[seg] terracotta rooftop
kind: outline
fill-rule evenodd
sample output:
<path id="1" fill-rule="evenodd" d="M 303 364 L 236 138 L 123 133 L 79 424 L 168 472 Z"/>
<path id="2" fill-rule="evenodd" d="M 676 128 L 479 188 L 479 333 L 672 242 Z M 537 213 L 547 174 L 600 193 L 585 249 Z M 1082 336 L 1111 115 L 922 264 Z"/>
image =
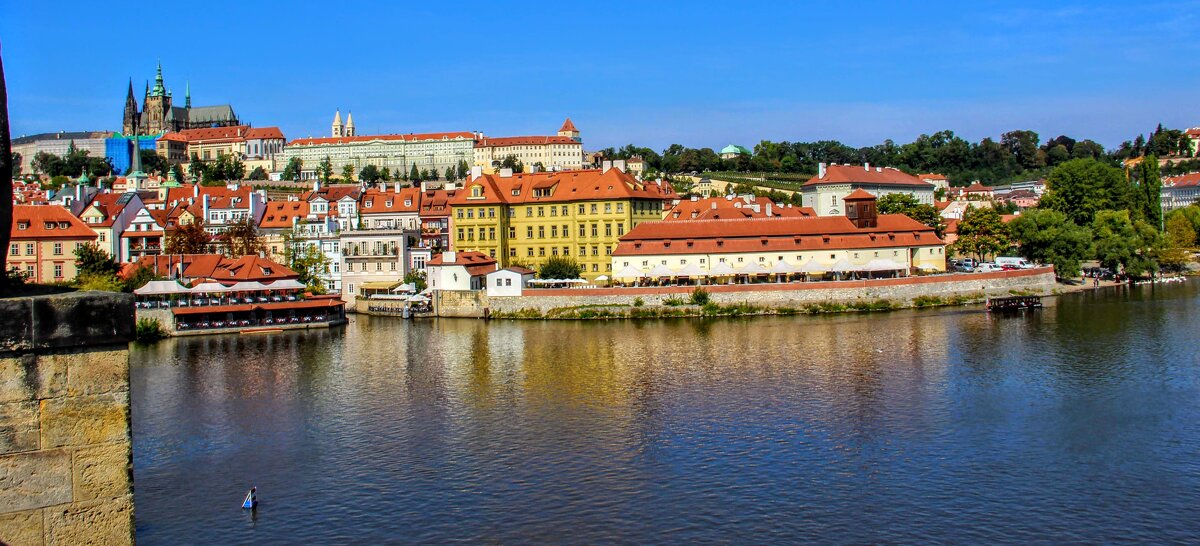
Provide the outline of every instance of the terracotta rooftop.
<path id="1" fill-rule="evenodd" d="M 579 132 L 569 117 L 568 116 L 559 130 L 561 132 L 569 131 L 572 132 Z"/>
<path id="2" fill-rule="evenodd" d="M 509 177 L 503 177 L 498 174 L 484 175 L 477 179 L 465 182 L 464 188 L 455 195 L 452 205 L 562 203 L 576 201 L 614 199 L 628 199 L 669 200 L 679 197 L 668 184 L 659 185 L 653 182 L 641 182 L 631 174 L 615 169 L 610 169 L 606 172 L 597 169 L 570 171 L 534 173 L 516 173 Z M 480 196 L 472 197 L 477 187 Z"/>
<path id="3" fill-rule="evenodd" d="M 521 145 L 538 145 L 559 144 L 582 145 L 577 141 L 569 137 L 555 136 L 516 136 L 512 137 L 503 137 L 485 138 L 475 142 L 474 148 L 497 147 L 503 147 Z"/>
<path id="4" fill-rule="evenodd" d="M 815 176 L 805 182 L 804 186 L 839 183 L 852 183 L 878 185 L 894 185 L 917 186 L 931 189 L 931 184 L 925 182 L 919 178 L 891 167 L 880 167 L 857 165 L 829 165 L 826 169 L 824 178 Z"/>
<path id="5" fill-rule="evenodd" d="M 66 209 L 56 205 L 13 205 L 13 215 L 11 231 L 11 241 L 21 241 L 35 239 L 97 239 L 97 233 Z"/>
<path id="6" fill-rule="evenodd" d="M 293 140 L 287 146 L 307 146 L 341 144 L 376 141 L 400 141 L 413 142 L 447 140 L 474 140 L 475 136 L 472 132 L 446 132 L 442 133 L 434 133 L 375 135 L 344 137 L 304 138 Z"/>

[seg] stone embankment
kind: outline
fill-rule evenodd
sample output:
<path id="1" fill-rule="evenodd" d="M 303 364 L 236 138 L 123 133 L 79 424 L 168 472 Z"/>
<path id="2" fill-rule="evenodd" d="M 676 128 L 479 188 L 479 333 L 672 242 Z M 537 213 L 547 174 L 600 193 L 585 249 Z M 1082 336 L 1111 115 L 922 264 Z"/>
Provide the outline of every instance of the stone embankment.
<path id="1" fill-rule="evenodd" d="M 1052 267 L 1027 270 L 852 281 L 703 286 L 710 302 L 717 306 L 740 306 L 745 314 L 777 311 L 792 313 L 805 311 L 876 310 L 942 304 L 968 303 L 992 296 L 1019 294 L 1051 295 L 1057 290 Z M 696 286 L 671 286 L 667 287 L 628 287 L 577 289 L 546 289 L 528 290 L 520 297 L 489 297 L 481 291 L 439 291 L 434 294 L 435 315 L 443 317 L 548 318 L 586 318 L 616 316 L 658 316 L 664 313 L 633 312 L 633 308 L 677 307 L 689 299 Z M 574 313 L 573 309 L 622 309 L 622 313 Z M 711 314 L 724 314 L 710 306 Z M 672 312 L 665 315 L 688 314 Z"/>
<path id="2" fill-rule="evenodd" d="M 131 544 L 133 540 L 133 511 L 129 393 L 128 343 L 134 335 L 134 308 L 132 295 L 109 293 L 87 292 L 0 300 L 0 409 L 0 544 L 23 545 L 62 544 Z"/>

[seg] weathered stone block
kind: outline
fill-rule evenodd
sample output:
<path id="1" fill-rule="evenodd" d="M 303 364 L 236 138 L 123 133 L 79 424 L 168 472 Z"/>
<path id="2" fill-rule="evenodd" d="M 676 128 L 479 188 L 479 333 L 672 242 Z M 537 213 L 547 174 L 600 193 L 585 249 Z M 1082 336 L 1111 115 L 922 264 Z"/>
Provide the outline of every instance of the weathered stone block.
<path id="1" fill-rule="evenodd" d="M 39 546 L 43 544 L 43 517 L 42 510 L 38 509 L 4 514 L 0 514 L 0 544 L 5 544 L 11 546 Z"/>
<path id="2" fill-rule="evenodd" d="M 66 369 L 66 393 L 70 396 L 124 391 L 128 389 L 128 351 L 123 347 L 118 349 L 74 351 L 43 356 L 39 360 L 39 368 L 56 369 L 61 368 Z"/>
<path id="3" fill-rule="evenodd" d="M 2 298 L 0 302 L 0 317 L 5 317 L 0 323 L 0 352 L 11 352 L 28 350 L 34 347 L 32 310 L 33 298 Z"/>
<path id="4" fill-rule="evenodd" d="M 45 545 L 114 544 L 131 544 L 133 540 L 133 516 L 132 495 L 127 495 L 119 499 L 113 500 L 80 502 L 45 510 Z"/>
<path id="5" fill-rule="evenodd" d="M 103 443 L 129 441 L 129 416 L 127 392 L 57 398 L 40 401 L 40 440 L 42 449 L 69 446 L 85 446 Z"/>
<path id="6" fill-rule="evenodd" d="M 128 443 L 117 443 L 79 449 L 74 452 L 73 468 L 74 482 L 74 500 L 80 501 L 120 497 L 127 494 L 131 486 L 131 468 L 130 447 Z"/>
<path id="7" fill-rule="evenodd" d="M 0 454 L 4 454 L 36 450 L 39 446 L 39 431 L 38 404 L 34 401 L 0 403 Z"/>
<path id="8" fill-rule="evenodd" d="M 70 502 L 72 498 L 72 482 L 71 453 L 65 450 L 53 450 L 6 455 L 0 458 L 0 513 L 32 509 Z"/>
<path id="9" fill-rule="evenodd" d="M 135 320 L 132 295 L 106 292 L 76 292 L 32 298 L 32 335 L 35 348 L 42 349 L 76 348 L 82 346 L 99 346 L 123 343 L 133 340 Z"/>

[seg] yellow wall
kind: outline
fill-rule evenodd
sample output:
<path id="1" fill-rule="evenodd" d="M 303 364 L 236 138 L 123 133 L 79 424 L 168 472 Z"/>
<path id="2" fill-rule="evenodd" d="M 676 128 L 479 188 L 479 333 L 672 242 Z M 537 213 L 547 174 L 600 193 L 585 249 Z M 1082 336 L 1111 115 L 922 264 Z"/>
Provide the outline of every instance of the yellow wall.
<path id="1" fill-rule="evenodd" d="M 45 239 L 43 240 L 15 240 L 10 243 L 8 262 L 10 268 L 15 267 L 23 274 L 29 275 L 29 282 L 44 283 L 73 280 L 77 273 L 74 251 L 77 247 L 93 239 Z M 55 275 L 56 266 L 60 266 L 61 275 Z M 56 245 L 61 245 L 56 253 Z M 14 244 L 17 252 L 13 254 Z M 31 252 L 29 245 L 33 245 Z"/>
<path id="2" fill-rule="evenodd" d="M 551 257 L 567 254 L 584 267 L 583 279 L 593 280 L 598 276 L 612 274 L 611 252 L 615 249 L 619 237 L 641 222 L 661 220 L 661 202 L 652 200 L 625 200 L 544 203 L 512 206 L 490 204 L 470 205 L 455 205 L 452 217 L 452 246 L 457 251 L 479 251 L 496 256 L 503 266 L 519 263 L 534 269 Z M 490 238 L 495 227 L 495 239 Z M 485 238 L 480 239 L 481 228 Z M 494 209 L 494 217 L 489 209 Z"/>

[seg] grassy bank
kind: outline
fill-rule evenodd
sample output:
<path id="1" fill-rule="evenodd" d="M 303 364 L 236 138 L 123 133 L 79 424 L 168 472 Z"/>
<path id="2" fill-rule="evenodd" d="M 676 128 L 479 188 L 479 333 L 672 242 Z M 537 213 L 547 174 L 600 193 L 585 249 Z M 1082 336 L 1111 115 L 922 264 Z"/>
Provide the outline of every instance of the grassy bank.
<path id="1" fill-rule="evenodd" d="M 678 300 L 667 301 L 664 305 L 649 306 L 639 305 L 598 305 L 554 308 L 545 312 L 532 308 L 521 309 L 513 312 L 492 312 L 489 318 L 500 319 L 581 320 L 698 317 L 726 317 L 780 315 L 814 315 L 836 313 L 862 313 L 879 312 L 910 308 L 928 308 L 981 303 L 987 299 L 983 292 L 945 297 L 933 295 L 918 297 L 910 301 L 896 301 L 883 299 L 847 302 L 822 302 L 805 304 L 797 307 L 756 305 L 748 302 L 724 304 L 708 301 L 702 303 Z"/>

